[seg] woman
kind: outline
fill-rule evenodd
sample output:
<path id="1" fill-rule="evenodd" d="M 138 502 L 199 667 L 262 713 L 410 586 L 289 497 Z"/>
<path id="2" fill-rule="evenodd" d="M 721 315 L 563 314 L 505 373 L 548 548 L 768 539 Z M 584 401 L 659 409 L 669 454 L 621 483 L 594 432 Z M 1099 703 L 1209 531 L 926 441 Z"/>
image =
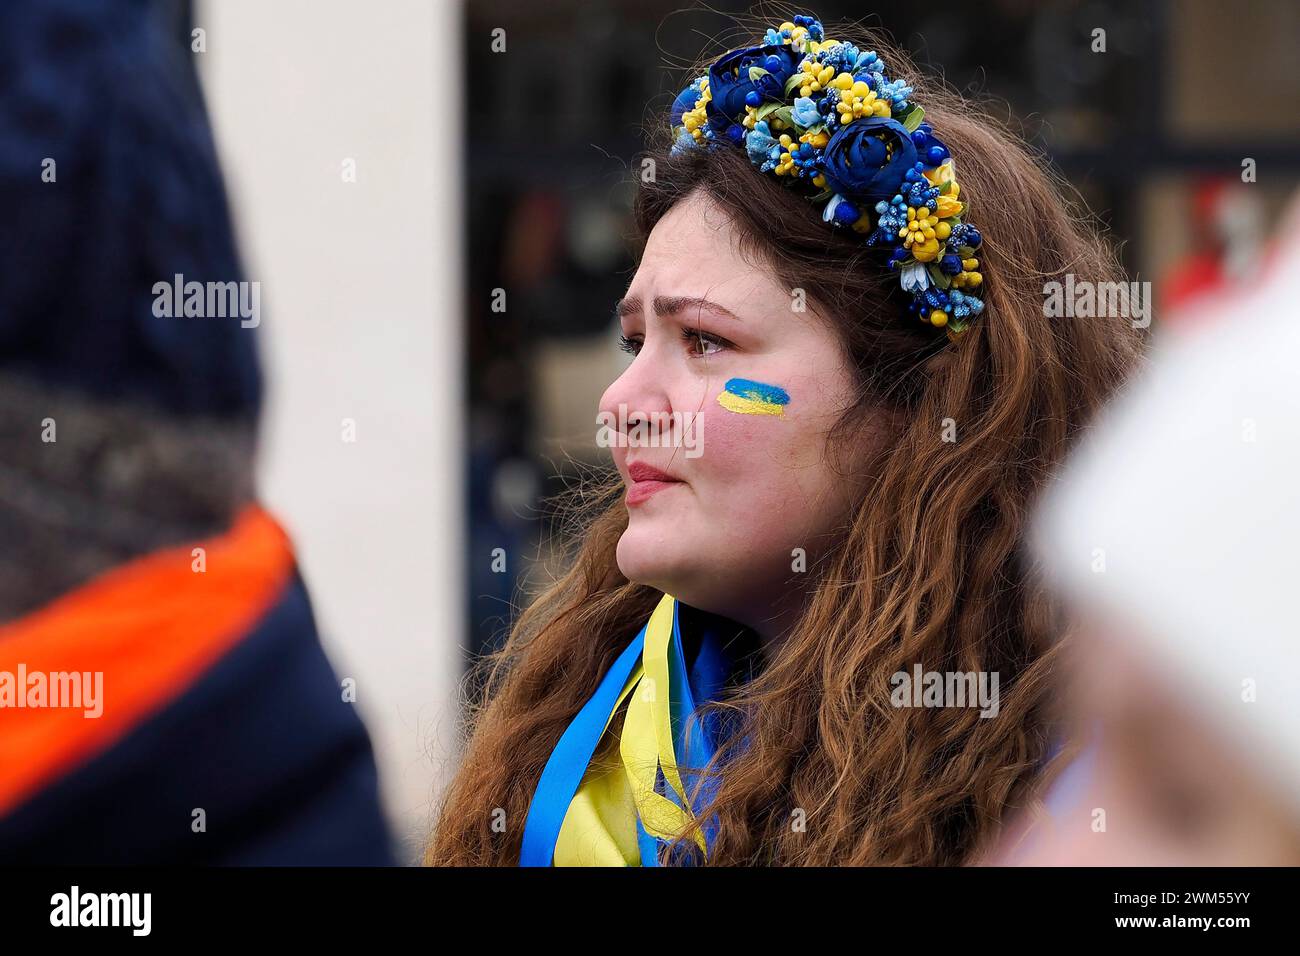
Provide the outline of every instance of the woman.
<path id="1" fill-rule="evenodd" d="M 1140 345 L 1128 319 L 1049 319 L 1042 284 L 1072 271 L 1077 282 L 1119 280 L 1112 256 L 1059 195 L 1041 161 L 979 110 L 923 80 L 896 50 L 801 15 L 718 59 L 677 98 L 635 206 L 645 251 L 617 312 L 631 363 L 601 398 L 602 421 L 617 423 L 616 478 L 577 504 L 585 523 L 571 571 L 532 602 L 494 662 L 462 767 L 449 788 L 425 859 L 431 864 L 958 864 L 988 847 L 1009 808 L 1025 805 L 1058 746 L 1049 701 L 1056 613 L 1023 560 L 1025 513 L 1083 423 L 1136 363 Z M 943 696 L 953 674 L 977 677 L 979 704 Z"/>

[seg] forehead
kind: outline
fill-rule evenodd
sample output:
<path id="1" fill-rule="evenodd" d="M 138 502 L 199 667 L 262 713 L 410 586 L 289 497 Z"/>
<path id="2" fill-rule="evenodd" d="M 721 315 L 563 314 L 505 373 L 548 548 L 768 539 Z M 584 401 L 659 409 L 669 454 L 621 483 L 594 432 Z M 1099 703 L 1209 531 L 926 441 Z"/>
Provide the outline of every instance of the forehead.
<path id="1" fill-rule="evenodd" d="M 721 255 L 739 255 L 738 235 L 730 215 L 716 200 L 701 188 L 697 188 L 669 208 L 652 230 L 645 252 L 659 256 L 671 255 L 676 248 L 694 251 L 712 250 Z"/>
<path id="2" fill-rule="evenodd" d="M 697 190 L 674 205 L 654 227 L 649 237 L 639 267 L 625 295 L 645 300 L 661 295 L 699 297 L 716 301 L 742 316 L 789 315 L 792 291 L 777 279 L 768 264 L 755 261 L 757 257 L 742 250 L 738 232 L 725 211 L 707 193 Z"/>

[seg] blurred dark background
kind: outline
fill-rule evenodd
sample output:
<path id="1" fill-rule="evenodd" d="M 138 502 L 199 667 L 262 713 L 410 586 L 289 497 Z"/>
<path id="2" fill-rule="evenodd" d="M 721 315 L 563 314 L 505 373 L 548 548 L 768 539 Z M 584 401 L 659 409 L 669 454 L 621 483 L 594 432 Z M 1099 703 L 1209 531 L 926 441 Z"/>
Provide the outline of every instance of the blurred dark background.
<path id="1" fill-rule="evenodd" d="M 816 14 L 826 25 L 850 18 L 889 34 L 923 67 L 966 94 L 1000 101 L 1031 143 L 1042 149 L 1110 232 L 1132 279 L 1153 281 L 1159 326 L 1161 311 L 1248 272 L 1268 235 L 1271 215 L 1292 190 L 1300 164 L 1300 84 L 1294 61 L 1300 45 L 1300 5 L 1291 0 L 1146 0 L 933 2 L 891 5 L 868 15 L 867 5 L 829 0 L 798 6 L 713 2 L 711 11 L 662 0 L 556 0 L 540 3 L 472 0 L 465 21 L 465 81 L 474 98 L 463 155 L 469 189 L 467 210 L 470 455 L 470 651 L 480 652 L 498 644 L 520 584 L 553 553 L 546 500 L 609 455 L 594 444 L 597 398 L 622 367 L 611 310 L 632 277 L 629 169 L 643 149 L 642 132 L 692 76 L 679 67 L 737 45 L 727 13 L 759 13 L 774 26 L 797 12 Z M 504 574 L 492 571 L 491 554 L 498 547 L 510 558 Z M 1242 184 L 1242 163 L 1253 158 L 1258 181 Z M 505 290 L 506 310 L 493 312 L 494 290 Z M 1093 52 L 1096 29 L 1105 30 L 1105 53 Z M 505 52 L 493 52 L 493 37 L 505 38 Z"/>

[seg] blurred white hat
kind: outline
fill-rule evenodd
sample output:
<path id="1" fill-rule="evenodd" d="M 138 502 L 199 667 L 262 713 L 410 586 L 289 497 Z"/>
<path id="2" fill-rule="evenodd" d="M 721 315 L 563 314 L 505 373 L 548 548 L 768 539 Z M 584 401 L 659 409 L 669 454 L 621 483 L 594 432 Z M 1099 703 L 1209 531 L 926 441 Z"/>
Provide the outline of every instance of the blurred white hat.
<path id="1" fill-rule="evenodd" d="M 1035 531 L 1035 548 L 1049 576 L 1075 607 L 1121 623 L 1167 686 L 1187 692 L 1189 705 L 1222 728 L 1226 739 L 1240 745 L 1240 756 L 1286 797 L 1300 817 L 1300 305 L 1289 285 L 1300 275 L 1300 201 L 1293 203 L 1277 234 L 1285 241 L 1253 284 L 1198 308 L 1217 314 L 1189 325 L 1196 333 L 1176 340 L 1157 335 L 1149 367 L 1104 414 L 1045 499 Z"/>

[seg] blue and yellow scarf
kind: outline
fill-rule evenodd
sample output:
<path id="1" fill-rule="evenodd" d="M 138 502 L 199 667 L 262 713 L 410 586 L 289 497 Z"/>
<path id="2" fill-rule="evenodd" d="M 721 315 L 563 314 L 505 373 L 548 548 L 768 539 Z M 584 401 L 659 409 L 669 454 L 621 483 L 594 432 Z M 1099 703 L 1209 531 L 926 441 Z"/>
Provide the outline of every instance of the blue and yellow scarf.
<path id="1" fill-rule="evenodd" d="M 678 773 L 678 754 L 687 768 L 704 768 L 715 751 L 718 727 L 695 718 L 696 706 L 716 697 L 730 674 L 730 665 L 717 633 L 705 627 L 693 662 L 688 670 L 680 626 L 679 601 L 665 594 L 641 631 L 610 668 L 599 687 L 561 736 L 544 769 L 531 802 L 523 836 L 520 866 L 658 866 L 658 845 L 684 828 L 707 797 L 712 780 L 699 784 L 694 773 Z M 717 823 L 706 820 L 696 829 L 696 843 L 706 855 Z M 621 733 L 610 730 L 622 710 Z"/>

